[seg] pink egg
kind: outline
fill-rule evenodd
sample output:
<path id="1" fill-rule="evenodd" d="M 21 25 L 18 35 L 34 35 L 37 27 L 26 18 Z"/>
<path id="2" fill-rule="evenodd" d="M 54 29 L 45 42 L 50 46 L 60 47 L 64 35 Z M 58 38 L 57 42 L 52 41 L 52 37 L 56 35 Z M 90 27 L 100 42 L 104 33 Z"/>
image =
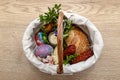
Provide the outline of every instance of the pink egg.
<path id="1" fill-rule="evenodd" d="M 46 58 L 48 56 L 46 55 L 51 55 L 53 51 L 53 47 L 47 44 L 40 44 L 42 45 L 38 46 L 35 52 L 35 55 L 41 57 L 42 58 Z"/>

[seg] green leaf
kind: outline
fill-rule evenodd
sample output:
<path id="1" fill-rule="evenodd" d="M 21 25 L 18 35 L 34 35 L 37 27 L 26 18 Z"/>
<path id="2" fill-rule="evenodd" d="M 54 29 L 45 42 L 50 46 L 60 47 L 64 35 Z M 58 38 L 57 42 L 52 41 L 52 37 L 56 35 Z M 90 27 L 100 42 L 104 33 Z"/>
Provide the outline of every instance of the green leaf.
<path id="1" fill-rule="evenodd" d="M 65 39 L 63 39 L 63 47 L 64 49 L 68 46 L 67 45 L 65 41 Z"/>
<path id="2" fill-rule="evenodd" d="M 63 34 L 63 39 L 66 39 L 68 36 L 68 34 Z"/>
<path id="3" fill-rule="evenodd" d="M 52 11 L 50 7 L 48 7 L 49 12 L 51 12 Z"/>
<path id="4" fill-rule="evenodd" d="M 63 64 L 66 64 L 64 65 L 69 64 L 69 62 L 76 58 L 78 55 L 79 54 L 74 54 L 72 55 L 66 56 L 66 58 L 63 62 Z"/>
<path id="5" fill-rule="evenodd" d="M 40 21 L 45 23 L 48 24 L 52 22 L 56 22 L 58 17 L 59 9 L 60 11 L 61 4 L 55 4 L 53 8 L 49 8 L 48 6 L 48 12 L 43 14 L 44 15 L 40 15 Z"/>
<path id="6" fill-rule="evenodd" d="M 72 21 L 67 19 L 65 19 L 64 22 L 66 25 L 64 27 L 64 34 L 68 34 L 68 33 L 72 28 Z"/>
<path id="7" fill-rule="evenodd" d="M 44 32 L 42 35 L 42 37 L 43 41 L 47 44 L 49 44 L 48 38 L 46 33 Z"/>

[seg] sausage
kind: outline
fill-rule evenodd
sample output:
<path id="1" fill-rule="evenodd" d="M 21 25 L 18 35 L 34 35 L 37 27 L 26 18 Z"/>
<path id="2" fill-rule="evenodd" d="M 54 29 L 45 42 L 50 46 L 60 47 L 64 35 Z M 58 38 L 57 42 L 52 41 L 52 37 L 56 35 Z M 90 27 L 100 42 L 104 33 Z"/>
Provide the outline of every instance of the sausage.
<path id="1" fill-rule="evenodd" d="M 89 57 L 93 56 L 93 51 L 91 50 L 89 50 L 83 53 L 78 56 L 76 56 L 78 57 L 73 60 L 72 61 L 71 63 L 73 64 L 78 63 L 78 62 L 87 60 Z"/>
<path id="2" fill-rule="evenodd" d="M 67 47 L 63 52 L 63 56 L 65 59 L 66 56 L 75 54 L 76 49 L 75 45 L 71 45 Z"/>

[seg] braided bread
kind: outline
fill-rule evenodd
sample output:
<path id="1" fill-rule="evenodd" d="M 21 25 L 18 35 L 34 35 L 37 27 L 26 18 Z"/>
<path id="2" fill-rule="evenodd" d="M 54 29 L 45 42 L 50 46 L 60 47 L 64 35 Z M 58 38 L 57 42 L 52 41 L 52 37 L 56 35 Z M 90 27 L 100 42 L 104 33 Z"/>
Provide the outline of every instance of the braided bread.
<path id="1" fill-rule="evenodd" d="M 74 27 L 71 31 L 70 30 L 68 34 L 69 36 L 66 40 L 67 47 L 68 46 L 74 44 L 76 47 L 76 52 L 75 53 L 80 55 L 80 54 L 84 53 L 84 52 L 89 50 L 90 48 L 90 44 L 86 34 L 80 29 L 76 27 Z"/>

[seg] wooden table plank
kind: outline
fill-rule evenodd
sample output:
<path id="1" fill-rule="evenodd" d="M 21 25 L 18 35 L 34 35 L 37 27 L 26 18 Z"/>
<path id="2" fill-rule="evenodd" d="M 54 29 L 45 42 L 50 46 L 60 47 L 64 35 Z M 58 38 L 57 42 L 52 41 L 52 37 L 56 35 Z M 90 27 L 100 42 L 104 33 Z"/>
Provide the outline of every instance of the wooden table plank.
<path id="1" fill-rule="evenodd" d="M 73 0 L 75 1 L 69 0 L 41 0 L 0 0 L 0 80 L 51 80 L 100 80 L 119 80 L 120 78 L 120 36 L 119 38 L 120 32 L 120 0 Z M 79 73 L 77 73 L 71 76 L 63 76 L 61 77 L 60 75 L 56 76 L 52 76 L 41 72 L 30 63 L 29 62 L 26 58 L 23 51 L 22 46 L 22 40 L 23 34 L 27 26 L 30 22 L 36 18 L 41 14 L 46 11 L 48 6 L 52 7 L 55 3 L 61 3 L 62 5 L 62 9 L 67 10 L 71 9 L 70 10 L 86 17 L 94 23 L 101 32 L 104 40 L 105 45 L 101 56 L 97 63 L 95 65 L 88 69 Z"/>

